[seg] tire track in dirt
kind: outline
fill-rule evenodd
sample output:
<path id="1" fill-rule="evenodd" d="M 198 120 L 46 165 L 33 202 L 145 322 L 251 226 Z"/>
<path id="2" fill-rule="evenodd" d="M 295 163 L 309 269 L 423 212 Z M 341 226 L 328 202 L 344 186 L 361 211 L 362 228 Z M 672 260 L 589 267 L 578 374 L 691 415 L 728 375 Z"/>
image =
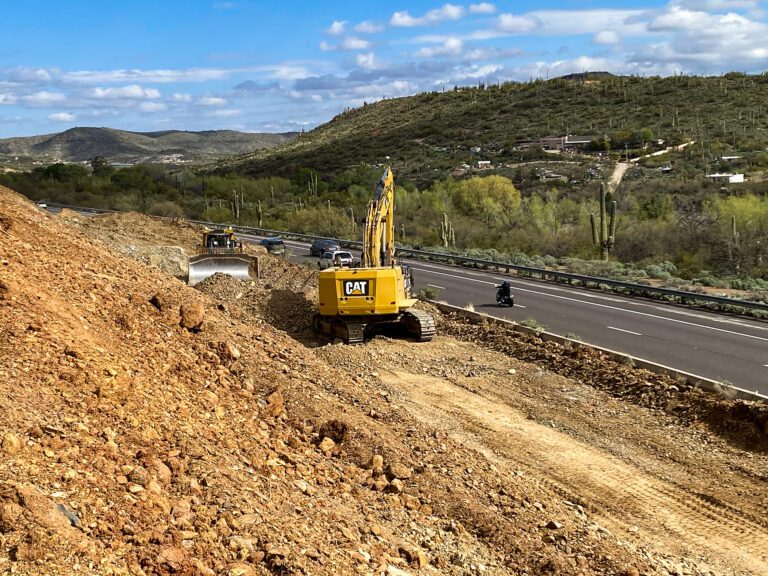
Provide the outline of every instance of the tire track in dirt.
<path id="1" fill-rule="evenodd" d="M 443 428 L 449 420 L 452 434 L 483 453 L 493 461 L 512 470 L 523 466 L 536 471 L 536 479 L 565 499 L 582 504 L 603 525 L 626 537 L 631 526 L 638 526 L 638 535 L 653 541 L 654 548 L 662 553 L 691 554 L 691 549 L 732 565 L 747 567 L 754 574 L 768 574 L 768 530 L 762 521 L 718 500 L 645 473 L 613 456 L 591 447 L 549 427 L 533 422 L 498 398 L 487 398 L 439 378 L 402 372 L 382 373 L 383 380 L 407 392 L 414 404 L 411 410 L 416 417 Z"/>

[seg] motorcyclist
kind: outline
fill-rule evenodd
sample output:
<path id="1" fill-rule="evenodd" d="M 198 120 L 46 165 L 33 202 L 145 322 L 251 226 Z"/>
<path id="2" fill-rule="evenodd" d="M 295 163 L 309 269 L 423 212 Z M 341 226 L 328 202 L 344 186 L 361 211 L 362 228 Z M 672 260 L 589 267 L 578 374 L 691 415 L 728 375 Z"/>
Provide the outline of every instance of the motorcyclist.
<path id="1" fill-rule="evenodd" d="M 504 281 L 499 287 L 499 291 L 502 296 L 508 299 L 511 295 L 511 285 L 508 281 Z"/>

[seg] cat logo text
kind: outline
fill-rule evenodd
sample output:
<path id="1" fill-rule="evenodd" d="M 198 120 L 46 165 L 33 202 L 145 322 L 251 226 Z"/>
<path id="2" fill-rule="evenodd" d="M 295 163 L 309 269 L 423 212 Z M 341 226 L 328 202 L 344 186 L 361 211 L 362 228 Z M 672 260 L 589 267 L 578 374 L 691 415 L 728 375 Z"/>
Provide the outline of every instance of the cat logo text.
<path id="1" fill-rule="evenodd" d="M 343 282 L 344 295 L 348 297 L 353 296 L 368 296 L 369 292 L 369 280 L 349 280 Z"/>

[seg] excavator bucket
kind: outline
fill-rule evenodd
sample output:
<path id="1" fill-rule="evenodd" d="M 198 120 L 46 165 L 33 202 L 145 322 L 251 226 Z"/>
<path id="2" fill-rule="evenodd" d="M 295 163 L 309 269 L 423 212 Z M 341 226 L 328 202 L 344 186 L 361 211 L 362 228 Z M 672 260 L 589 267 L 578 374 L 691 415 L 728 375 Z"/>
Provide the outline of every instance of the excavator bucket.
<path id="1" fill-rule="evenodd" d="M 250 280 L 251 257 L 246 254 L 199 254 L 189 258 L 188 285 L 193 286 L 204 280 L 204 279 L 217 273 L 227 274 L 233 276 L 239 280 Z"/>
<path id="2" fill-rule="evenodd" d="M 236 240 L 232 228 L 211 230 L 207 228 L 203 230 L 202 242 L 197 248 L 197 255 L 189 257 L 188 274 L 188 285 L 194 286 L 206 278 L 217 273 L 228 274 L 240 280 L 250 280 L 251 257 L 243 251 L 242 243 Z"/>

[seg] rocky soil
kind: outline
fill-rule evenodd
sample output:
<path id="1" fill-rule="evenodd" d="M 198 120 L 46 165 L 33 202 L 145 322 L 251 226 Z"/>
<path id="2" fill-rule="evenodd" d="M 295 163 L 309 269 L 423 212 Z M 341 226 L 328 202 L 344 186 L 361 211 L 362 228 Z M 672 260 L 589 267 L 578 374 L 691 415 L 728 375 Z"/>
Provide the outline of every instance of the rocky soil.
<path id="1" fill-rule="evenodd" d="M 0 574 L 226 574 L 366 574 L 755 575 L 768 573 L 768 444 L 764 406 L 711 397 L 590 353 L 567 350 L 491 326 L 438 314 L 439 337 L 424 345 L 381 337 L 357 348 L 315 341 L 308 328 L 316 296 L 315 271 L 260 253 L 261 278 L 245 284 L 217 274 L 192 289 L 176 278 L 177 266 L 156 258 L 152 268 L 137 248 L 159 255 L 166 245 L 190 251 L 199 233 L 186 225 L 127 215 L 82 219 L 73 214 L 51 217 L 8 189 L 0 191 Z"/>

